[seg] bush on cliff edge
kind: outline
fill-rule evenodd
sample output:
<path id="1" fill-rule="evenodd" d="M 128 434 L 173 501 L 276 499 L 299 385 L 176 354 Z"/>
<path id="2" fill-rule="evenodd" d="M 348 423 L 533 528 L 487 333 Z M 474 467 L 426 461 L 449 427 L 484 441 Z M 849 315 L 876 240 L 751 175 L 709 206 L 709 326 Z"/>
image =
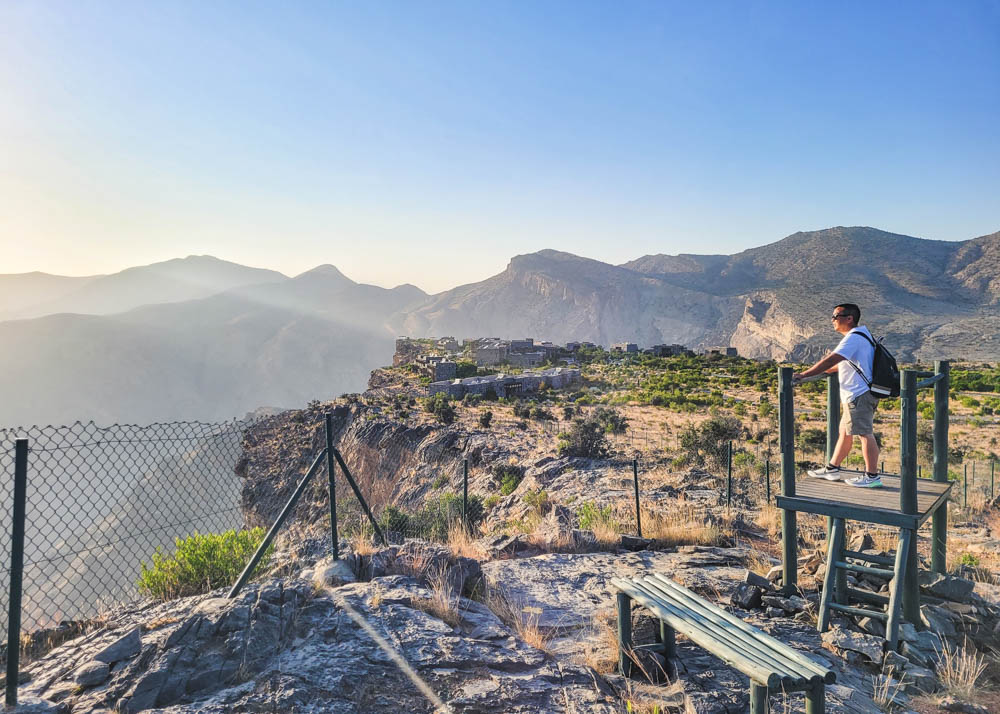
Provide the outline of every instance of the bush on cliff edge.
<path id="1" fill-rule="evenodd" d="M 220 587 L 233 584 L 266 534 L 265 529 L 259 527 L 249 530 L 230 530 L 217 534 L 194 534 L 186 538 L 176 538 L 174 554 L 165 555 L 159 546 L 153 554 L 151 565 L 141 562 L 141 573 L 137 583 L 140 593 L 157 599 L 164 600 L 204 593 Z M 258 573 L 265 569 L 273 551 L 272 546 L 267 549 L 257 568 Z"/>

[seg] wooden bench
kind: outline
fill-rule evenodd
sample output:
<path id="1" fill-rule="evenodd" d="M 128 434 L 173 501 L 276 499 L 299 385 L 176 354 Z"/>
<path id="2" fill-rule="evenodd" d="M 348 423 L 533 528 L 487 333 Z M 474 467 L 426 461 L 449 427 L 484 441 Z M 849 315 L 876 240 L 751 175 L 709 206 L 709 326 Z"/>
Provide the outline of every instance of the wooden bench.
<path id="1" fill-rule="evenodd" d="M 630 579 L 614 578 L 610 581 L 619 591 L 617 597 L 619 649 L 619 665 L 624 676 L 631 676 L 633 664 L 630 654 L 635 648 L 632 640 L 631 601 L 635 600 L 659 618 L 658 644 L 640 646 L 647 648 L 658 647 L 668 663 L 676 657 L 675 630 L 750 678 L 751 714 L 766 714 L 769 693 L 805 691 L 806 695 L 806 713 L 823 714 L 825 707 L 825 685 L 835 681 L 835 672 L 702 598 L 658 573 Z"/>

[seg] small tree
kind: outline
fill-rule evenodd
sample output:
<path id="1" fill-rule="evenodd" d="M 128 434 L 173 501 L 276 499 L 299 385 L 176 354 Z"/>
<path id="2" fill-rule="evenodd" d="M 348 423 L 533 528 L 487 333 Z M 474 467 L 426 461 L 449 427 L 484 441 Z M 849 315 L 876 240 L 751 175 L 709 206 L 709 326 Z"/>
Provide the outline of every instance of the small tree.
<path id="1" fill-rule="evenodd" d="M 454 422 L 457 416 L 456 411 L 446 394 L 441 391 L 425 399 L 424 405 L 425 411 L 433 414 L 440 423 L 447 425 Z"/>
<path id="2" fill-rule="evenodd" d="M 574 420 L 569 432 L 560 435 L 558 446 L 558 456 L 584 457 L 591 458 L 605 458 L 609 452 L 605 426 L 595 419 Z"/>
<path id="3" fill-rule="evenodd" d="M 490 427 L 493 417 L 493 411 L 487 410 L 480 414 L 479 419 L 479 426 L 482 428 L 487 429 Z"/>

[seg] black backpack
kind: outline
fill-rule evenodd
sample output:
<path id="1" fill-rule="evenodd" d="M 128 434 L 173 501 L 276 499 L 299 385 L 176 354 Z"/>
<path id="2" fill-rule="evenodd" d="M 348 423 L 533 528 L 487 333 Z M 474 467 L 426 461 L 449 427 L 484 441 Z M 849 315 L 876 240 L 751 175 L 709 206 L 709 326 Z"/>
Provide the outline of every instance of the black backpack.
<path id="1" fill-rule="evenodd" d="M 860 331 L 852 330 L 850 334 L 858 334 L 870 342 L 874 348 L 874 354 L 871 380 L 866 378 L 863 371 L 856 365 L 848 360 L 869 387 L 869 391 L 877 398 L 894 398 L 900 396 L 900 372 L 895 358 L 882 343 L 882 339 L 875 340 Z"/>

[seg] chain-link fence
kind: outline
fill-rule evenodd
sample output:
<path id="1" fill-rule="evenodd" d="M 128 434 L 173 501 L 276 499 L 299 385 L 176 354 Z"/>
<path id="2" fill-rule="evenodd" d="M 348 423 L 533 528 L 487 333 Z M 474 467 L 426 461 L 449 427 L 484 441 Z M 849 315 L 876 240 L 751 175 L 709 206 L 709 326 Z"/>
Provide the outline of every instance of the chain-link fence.
<path id="1" fill-rule="evenodd" d="M 23 584 L 22 631 L 28 633 L 95 616 L 110 605 L 137 600 L 140 596 L 136 585 L 143 561 L 149 563 L 157 547 L 171 553 L 177 537 L 244 527 L 240 504 L 241 480 L 234 471 L 242 455 L 241 440 L 251 421 L 237 420 L 221 423 L 182 422 L 100 427 L 91 422 L 70 425 L 0 429 L 0 548 L 4 554 L 0 575 L 0 629 L 6 642 L 8 614 L 15 441 L 28 440 L 27 492 Z"/>

